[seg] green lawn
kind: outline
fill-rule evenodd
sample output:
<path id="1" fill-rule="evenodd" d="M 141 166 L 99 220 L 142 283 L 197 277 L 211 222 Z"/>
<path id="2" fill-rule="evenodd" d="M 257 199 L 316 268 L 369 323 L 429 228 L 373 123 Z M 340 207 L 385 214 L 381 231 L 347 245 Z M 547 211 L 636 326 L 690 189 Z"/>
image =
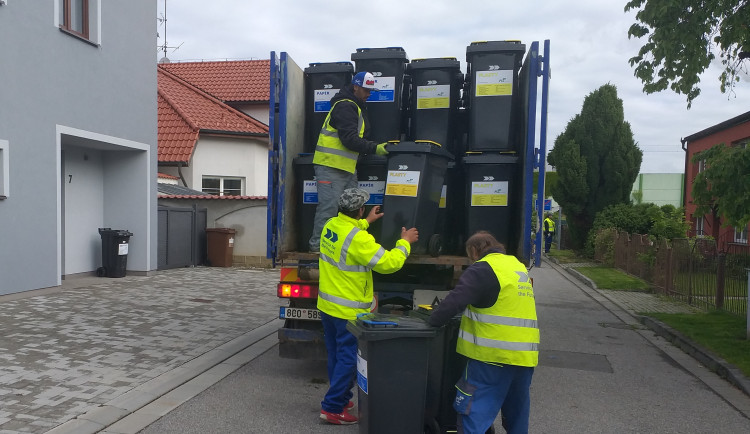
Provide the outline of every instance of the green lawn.
<path id="1" fill-rule="evenodd" d="M 694 314 L 682 314 L 648 313 L 647 315 L 655 318 L 663 322 L 705 348 L 713 352 L 742 371 L 746 377 L 750 377 L 750 340 L 746 339 L 746 319 L 735 315 L 714 311 L 714 312 Z"/>
<path id="2" fill-rule="evenodd" d="M 650 285 L 646 282 L 638 278 L 629 275 L 615 268 L 603 266 L 596 266 L 594 267 L 575 267 L 574 269 L 590 279 L 596 284 L 597 288 L 604 289 L 610 289 L 632 291 L 644 291 L 650 289 Z"/>
<path id="3" fill-rule="evenodd" d="M 591 260 L 577 256 L 573 250 L 564 250 L 550 249 L 550 252 L 548 254 L 549 257 L 557 259 L 561 264 L 576 263 L 581 263 L 592 262 Z"/>

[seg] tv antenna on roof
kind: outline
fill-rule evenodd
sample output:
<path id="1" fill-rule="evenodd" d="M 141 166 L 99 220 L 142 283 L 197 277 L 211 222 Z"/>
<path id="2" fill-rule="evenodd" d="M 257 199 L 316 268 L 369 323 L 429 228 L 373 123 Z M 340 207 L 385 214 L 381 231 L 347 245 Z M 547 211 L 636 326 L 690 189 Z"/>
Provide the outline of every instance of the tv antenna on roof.
<path id="1" fill-rule="evenodd" d="M 171 48 L 173 52 L 181 47 L 182 43 L 176 47 L 168 46 L 167 39 L 167 14 L 166 12 L 167 0 L 164 0 L 164 11 L 161 15 L 157 20 L 160 24 L 164 26 L 164 43 L 156 48 L 164 52 L 164 57 L 158 61 L 161 63 L 169 63 L 170 61 L 167 56 L 167 51 Z M 159 33 L 157 31 L 157 37 L 160 37 Z"/>

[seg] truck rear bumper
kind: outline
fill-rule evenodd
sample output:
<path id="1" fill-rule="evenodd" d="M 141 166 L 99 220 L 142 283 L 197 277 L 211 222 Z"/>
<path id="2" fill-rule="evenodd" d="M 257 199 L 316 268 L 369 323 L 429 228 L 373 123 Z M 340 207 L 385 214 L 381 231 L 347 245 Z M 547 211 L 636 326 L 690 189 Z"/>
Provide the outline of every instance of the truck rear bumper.
<path id="1" fill-rule="evenodd" d="M 317 360 L 327 360 L 327 355 L 322 328 L 320 330 L 281 328 L 278 331 L 279 345 L 279 356 L 283 358 Z"/>

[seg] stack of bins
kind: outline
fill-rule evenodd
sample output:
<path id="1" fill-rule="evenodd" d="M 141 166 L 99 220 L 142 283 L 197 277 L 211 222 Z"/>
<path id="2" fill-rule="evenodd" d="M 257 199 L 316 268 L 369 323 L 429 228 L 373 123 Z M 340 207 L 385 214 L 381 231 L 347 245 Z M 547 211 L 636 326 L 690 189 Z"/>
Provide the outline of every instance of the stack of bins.
<path id="1" fill-rule="evenodd" d="M 295 191 L 300 192 L 297 201 L 296 221 L 299 223 L 296 228 L 297 232 L 297 249 L 300 251 L 308 251 L 309 247 L 309 240 L 312 234 L 314 223 L 314 218 L 318 202 L 317 185 L 313 163 L 313 154 L 301 154 L 293 159 L 293 167 L 295 179 Z"/>
<path id="2" fill-rule="evenodd" d="M 467 152 L 462 159 L 465 187 L 465 201 L 464 228 L 467 237 L 481 230 L 488 231 L 504 244 L 509 254 L 515 254 L 519 234 L 521 207 L 521 160 L 518 155 L 523 152 L 525 140 L 519 136 L 520 132 L 516 125 L 523 117 L 520 104 L 519 73 L 526 46 L 516 41 L 491 41 L 487 42 L 474 42 L 467 47 L 467 80 L 464 96 L 467 109 Z"/>
<path id="3" fill-rule="evenodd" d="M 458 132 L 457 120 L 460 101 L 460 91 L 463 85 L 463 75 L 460 70 L 460 62 L 454 58 L 433 58 L 431 59 L 415 59 L 407 67 L 407 72 L 411 78 L 410 101 L 410 118 L 408 139 L 412 141 L 430 141 L 438 143 L 450 152 L 455 154 L 456 136 Z"/>
<path id="4" fill-rule="evenodd" d="M 304 152 L 314 152 L 322 125 L 331 107 L 330 100 L 342 88 L 349 84 L 353 76 L 353 65 L 349 62 L 333 62 L 329 63 L 312 63 L 304 70 L 305 88 L 305 136 L 303 146 Z"/>
<path id="5" fill-rule="evenodd" d="M 381 240 L 385 248 L 392 248 L 400 237 L 402 227 L 408 228 L 415 227 L 419 230 L 419 240 L 411 245 L 412 254 L 424 254 L 439 255 L 442 248 L 440 230 L 437 226 L 437 215 L 446 172 L 449 161 L 454 157 L 441 147 L 430 143 L 403 142 L 395 145 L 388 145 L 388 169 L 384 202 L 384 213 Z"/>
<path id="6" fill-rule="evenodd" d="M 401 134 L 403 87 L 405 67 L 409 60 L 403 48 L 399 47 L 389 47 L 387 48 L 358 48 L 351 56 L 351 60 L 355 62 L 356 72 L 367 71 L 374 75 L 379 92 L 372 92 L 367 101 L 368 116 L 371 123 L 369 139 L 379 143 L 395 140 L 400 140 Z"/>
<path id="7" fill-rule="evenodd" d="M 369 212 L 369 206 L 383 205 L 387 172 L 387 157 L 368 154 L 361 154 L 358 160 L 357 167 L 357 172 L 358 186 L 369 193 L 370 197 L 366 204 L 368 208 L 365 212 Z M 369 226 L 368 232 L 375 237 L 376 241 L 380 242 L 382 219 L 378 219 Z"/>

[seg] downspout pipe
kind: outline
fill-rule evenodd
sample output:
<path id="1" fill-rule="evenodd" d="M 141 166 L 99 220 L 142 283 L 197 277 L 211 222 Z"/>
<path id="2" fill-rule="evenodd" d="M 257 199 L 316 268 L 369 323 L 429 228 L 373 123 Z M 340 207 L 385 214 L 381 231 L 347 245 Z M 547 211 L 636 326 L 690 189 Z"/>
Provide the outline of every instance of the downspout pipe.
<path id="1" fill-rule="evenodd" d="M 182 162 L 178 162 L 178 166 L 177 164 L 179 178 L 180 178 L 182 182 L 184 187 L 188 187 L 188 186 L 181 170 L 182 167 L 184 163 Z"/>

